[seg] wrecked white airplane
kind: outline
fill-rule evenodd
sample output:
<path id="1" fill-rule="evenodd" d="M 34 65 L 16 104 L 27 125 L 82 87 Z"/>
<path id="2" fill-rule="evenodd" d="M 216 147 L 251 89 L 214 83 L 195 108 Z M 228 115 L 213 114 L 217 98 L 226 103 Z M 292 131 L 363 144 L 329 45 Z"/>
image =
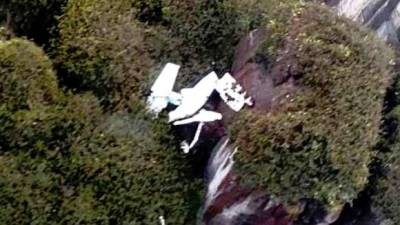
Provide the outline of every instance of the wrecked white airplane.
<path id="1" fill-rule="evenodd" d="M 209 98 L 214 91 L 218 92 L 222 100 L 233 110 L 237 112 L 241 110 L 246 105 L 252 106 L 252 102 L 251 97 L 246 97 L 246 93 L 237 81 L 227 72 L 222 78 L 218 78 L 216 73 L 212 72 L 199 81 L 193 88 L 182 88 L 179 93 L 173 91 L 174 84 L 179 72 L 180 66 L 172 63 L 167 63 L 151 88 L 152 94 L 148 97 L 147 104 L 148 110 L 156 116 L 170 104 L 177 106 L 177 108 L 169 113 L 169 122 L 176 126 L 198 122 L 199 123 L 193 139 L 190 144 L 185 141 L 181 142 L 181 148 L 186 154 L 194 147 L 198 140 L 203 126 L 207 122 L 211 122 L 223 119 L 220 113 L 203 109 Z"/>

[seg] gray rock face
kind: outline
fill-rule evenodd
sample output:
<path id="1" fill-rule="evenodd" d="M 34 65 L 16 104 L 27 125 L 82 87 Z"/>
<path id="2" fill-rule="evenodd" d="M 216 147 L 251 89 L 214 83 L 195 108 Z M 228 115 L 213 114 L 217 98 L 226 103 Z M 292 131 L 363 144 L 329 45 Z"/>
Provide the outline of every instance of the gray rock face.
<path id="1" fill-rule="evenodd" d="M 353 20 L 361 23 L 377 31 L 378 35 L 386 41 L 399 44 L 400 42 L 400 0 L 326 0 L 327 4 L 335 7 L 339 15 L 348 17 Z"/>

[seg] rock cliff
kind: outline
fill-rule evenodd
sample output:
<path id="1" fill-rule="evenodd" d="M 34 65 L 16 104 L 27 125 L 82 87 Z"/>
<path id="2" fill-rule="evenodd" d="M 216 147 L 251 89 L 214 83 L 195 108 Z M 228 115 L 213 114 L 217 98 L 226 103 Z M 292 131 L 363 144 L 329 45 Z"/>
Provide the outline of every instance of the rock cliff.
<path id="1" fill-rule="evenodd" d="M 400 18 L 400 0 L 331 0 L 327 0 L 327 4 L 335 7 L 339 15 L 345 16 L 353 20 L 361 23 L 377 31 L 378 35 L 382 37 L 386 41 L 394 43 L 399 44 Z"/>

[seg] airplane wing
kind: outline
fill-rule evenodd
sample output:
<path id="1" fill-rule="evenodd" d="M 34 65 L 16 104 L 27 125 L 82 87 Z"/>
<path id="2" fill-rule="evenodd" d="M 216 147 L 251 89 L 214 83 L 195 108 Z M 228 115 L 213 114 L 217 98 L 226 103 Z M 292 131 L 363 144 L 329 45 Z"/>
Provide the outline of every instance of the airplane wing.
<path id="1" fill-rule="evenodd" d="M 158 77 L 151 88 L 152 94 L 154 96 L 161 96 L 166 97 L 172 92 L 180 67 L 181 66 L 171 63 L 167 63 Z"/>
<path id="2" fill-rule="evenodd" d="M 186 88 L 181 90 L 182 100 L 180 106 L 173 111 L 169 112 L 169 120 L 170 122 L 185 118 L 193 115 L 205 105 L 208 99 L 212 93 L 214 91 L 218 81 L 218 77 L 216 73 L 212 72 L 205 77 L 201 80 L 192 88 Z"/>
<path id="3" fill-rule="evenodd" d="M 148 110 L 157 116 L 160 112 L 168 106 L 168 103 L 178 104 L 180 101 L 180 95 L 174 92 L 173 91 L 173 87 L 180 68 L 180 66 L 172 63 L 167 63 L 158 77 L 151 88 L 152 93 L 147 100 L 147 106 Z"/>
<path id="4" fill-rule="evenodd" d="M 204 98 L 208 99 L 212 92 L 215 88 L 218 80 L 219 79 L 216 73 L 215 72 L 211 72 L 196 84 L 192 89 L 199 94 Z"/>

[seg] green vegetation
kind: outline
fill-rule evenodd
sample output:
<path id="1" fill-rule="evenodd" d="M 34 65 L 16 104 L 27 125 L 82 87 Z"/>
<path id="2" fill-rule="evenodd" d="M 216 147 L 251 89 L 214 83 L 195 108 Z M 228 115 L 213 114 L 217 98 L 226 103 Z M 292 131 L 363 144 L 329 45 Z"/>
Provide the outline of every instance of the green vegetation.
<path id="1" fill-rule="evenodd" d="M 136 111 L 131 113 L 104 114 L 96 98 L 89 94 L 79 95 L 65 94 L 58 89 L 55 76 L 48 58 L 44 55 L 42 50 L 26 40 L 14 39 L 0 42 L 0 75 L 2 79 L 0 90 L 0 121 L 2 125 L 0 132 L 0 220 L 6 224 L 157 224 L 159 216 L 163 215 L 169 224 L 188 224 L 194 219 L 200 196 L 198 183 L 188 175 L 190 171 L 187 161 L 180 153 L 168 127 L 160 120 L 154 121 L 142 111 L 140 104 L 136 104 Z"/>
<path id="2" fill-rule="evenodd" d="M 5 27 L 0 26 L 0 39 L 1 41 L 10 39 L 12 35 L 10 31 Z"/>
<path id="3" fill-rule="evenodd" d="M 398 193 L 400 185 L 400 126 L 400 99 L 399 97 L 400 83 L 397 77 L 397 81 L 394 86 L 389 100 L 393 108 L 385 116 L 385 121 L 384 126 L 385 130 L 384 135 L 378 148 L 377 157 L 379 175 L 374 177 L 377 184 L 372 193 L 372 205 L 381 220 L 383 220 L 382 225 L 394 225 L 400 223 L 400 218 L 399 214 L 400 210 L 400 199 Z"/>
<path id="4" fill-rule="evenodd" d="M 83 1 L 73 0 L 68 3 L 59 25 L 60 33 L 55 55 L 56 63 L 61 72 L 61 82 L 67 86 L 80 90 L 90 90 L 99 97 L 103 105 L 118 109 L 126 107 L 128 101 L 142 96 L 149 79 L 155 76 L 166 62 L 174 62 L 182 65 L 182 83 L 186 83 L 197 79 L 201 75 L 211 69 L 229 69 L 235 46 L 244 33 L 255 27 L 256 18 L 261 18 L 261 14 L 252 16 L 247 12 L 241 12 L 238 1 L 176 1 L 133 1 L 133 9 L 131 1 L 125 0 L 120 0 L 112 2 L 87 0 Z M 134 19 L 139 18 L 142 23 Z"/>
<path id="5" fill-rule="evenodd" d="M 62 72 L 61 81 L 71 85 L 74 89 L 83 90 L 89 90 L 99 97 L 103 105 L 114 107 L 123 108 L 127 103 L 138 97 L 140 92 L 143 91 L 142 84 L 145 83 L 151 61 L 143 49 L 143 31 L 134 20 L 130 7 L 130 1 L 124 0 L 113 1 L 99 0 L 73 0 L 68 2 L 65 13 L 62 17 L 59 25 L 60 35 L 59 41 L 60 45 L 56 54 L 56 64 Z"/>
<path id="6" fill-rule="evenodd" d="M 289 202 L 295 202 L 302 198 L 314 198 L 323 202 L 332 209 L 340 207 L 346 202 L 351 202 L 365 186 L 368 180 L 373 148 L 377 142 L 386 88 L 390 85 L 394 53 L 373 35 L 349 22 L 338 18 L 324 8 L 309 5 L 302 10 L 297 12 L 293 18 L 289 29 L 295 29 L 296 54 L 299 64 L 301 77 L 297 81 L 301 88 L 294 94 L 286 98 L 276 110 L 268 113 L 248 112 L 235 124 L 230 128 L 233 139 L 240 148 L 235 158 L 237 165 L 237 172 L 241 174 L 245 183 L 262 185 L 269 191 Z"/>
<path id="7" fill-rule="evenodd" d="M 218 1 L 214 0 L 198 1 L 161 1 L 162 7 L 162 16 L 158 26 L 147 26 L 146 40 L 148 40 L 151 56 L 162 65 L 166 62 L 171 61 L 182 65 L 180 79 L 181 84 L 186 84 L 196 80 L 205 73 L 211 70 L 219 71 L 223 72 L 229 70 L 232 62 L 235 48 L 240 39 L 249 31 L 256 28 L 262 20 L 264 10 L 256 10 L 256 1 L 237 1 L 228 0 Z"/>
<path id="8" fill-rule="evenodd" d="M 392 77 L 393 51 L 367 31 L 348 21 L 337 18 L 325 8 L 295 0 L 203 0 L 199 1 L 145 0 L 7 0 L 0 3 L 0 34 L 0 159 L 0 221 L 5 224 L 157 224 L 159 216 L 164 216 L 167 224 L 194 224 L 201 200 L 201 184 L 194 178 L 189 159 L 181 154 L 172 131 L 163 118 L 154 120 L 145 112 L 143 102 L 150 83 L 167 61 L 182 65 L 178 86 L 188 85 L 212 69 L 219 73 L 226 72 L 231 68 L 235 47 L 244 35 L 255 28 L 266 28 L 267 39 L 254 58 L 253 62 L 262 62 L 269 70 L 277 65 L 276 58 L 281 55 L 288 41 L 293 44 L 294 62 L 298 64 L 299 71 L 294 81 L 299 88 L 268 113 L 255 111 L 243 112 L 229 130 L 239 149 L 235 156 L 237 173 L 241 175 L 243 184 L 264 187 L 266 191 L 292 204 L 303 198 L 314 198 L 321 201 L 331 210 L 341 208 L 344 203 L 352 201 L 365 187 L 371 174 L 369 167 L 375 155 L 374 147 L 378 140 L 381 124 L 384 97 Z M 400 176 L 399 134 L 397 129 L 385 142 L 385 151 L 381 159 L 387 167 L 383 178 L 379 180 L 374 203 L 383 218 L 388 218 L 395 224 L 399 223 L 400 200 L 397 196 Z M 387 115 L 387 120 L 400 121 L 399 107 Z M 13 36 L 30 38 L 49 52 L 50 60 L 43 50 L 28 40 Z"/>
<path id="9" fill-rule="evenodd" d="M 45 57 L 43 51 L 31 44 L 26 40 L 14 39 L 15 40 L 0 42 L 0 73 L 2 77 L 2 81 L 0 84 L 0 103 L 7 105 L 7 109 L 33 109 L 51 102 L 57 98 L 58 91 L 56 78 L 52 69 L 52 65 L 49 59 Z"/>
<path id="10" fill-rule="evenodd" d="M 0 3 L 0 24 L 5 23 L 7 27 L 20 36 L 26 36 L 33 39 L 41 45 L 44 44 L 48 44 L 49 39 L 56 26 L 57 22 L 56 16 L 60 15 L 63 7 L 67 0 L 45 0 L 47 1 L 39 0 L 2 0 Z"/>
<path id="11" fill-rule="evenodd" d="M 400 198 L 398 194 L 400 185 L 400 152 L 398 140 L 399 138 L 397 133 L 397 139 L 396 143 L 392 144 L 390 154 L 386 153 L 386 156 L 384 162 L 386 169 L 384 176 L 378 180 L 378 184 L 376 188 L 376 193 L 373 197 L 373 206 L 381 219 L 389 223 L 388 225 L 394 224 L 400 224 L 400 218 L 399 214 L 400 208 Z"/>
<path id="12" fill-rule="evenodd" d="M 152 24 L 156 24 L 162 22 L 163 20 L 164 15 L 163 8 L 164 8 L 163 3 L 165 3 L 161 0 L 132 0 L 133 9 L 134 9 L 135 16 L 139 21 Z"/>

